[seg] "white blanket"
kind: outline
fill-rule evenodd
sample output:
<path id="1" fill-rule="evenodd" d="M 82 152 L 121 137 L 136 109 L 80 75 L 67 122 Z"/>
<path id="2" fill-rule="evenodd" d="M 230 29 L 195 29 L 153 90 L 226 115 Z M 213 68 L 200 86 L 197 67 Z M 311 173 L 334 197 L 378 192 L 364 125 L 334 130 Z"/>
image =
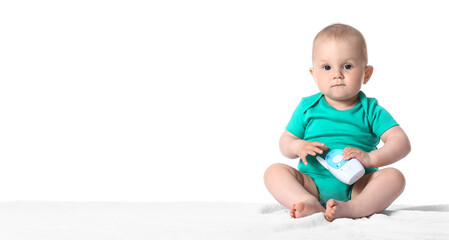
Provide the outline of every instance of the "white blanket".
<path id="1" fill-rule="evenodd" d="M 393 206 L 384 212 L 370 217 L 355 220 L 349 219 L 338 219 L 331 223 L 326 221 L 321 213 L 300 219 L 290 219 L 288 210 L 277 204 L 219 203 L 190 202 L 186 203 L 131 203 L 109 202 L 78 203 L 70 202 L 2 202 L 0 206 L 0 239 L 11 240 L 20 239 L 47 240 L 56 239 L 60 240 L 81 239 L 85 240 L 144 239 L 208 239 L 343 239 L 347 240 L 356 239 L 449 239 L 449 205 L 416 206 L 412 207 L 398 206 Z"/>

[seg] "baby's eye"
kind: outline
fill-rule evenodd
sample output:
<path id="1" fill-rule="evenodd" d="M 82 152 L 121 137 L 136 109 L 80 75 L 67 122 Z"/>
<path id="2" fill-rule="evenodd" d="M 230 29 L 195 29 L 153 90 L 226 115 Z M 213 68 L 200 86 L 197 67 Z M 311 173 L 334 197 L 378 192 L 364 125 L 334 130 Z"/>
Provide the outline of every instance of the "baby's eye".
<path id="1" fill-rule="evenodd" d="M 332 68 L 328 65 L 324 65 L 326 66 L 323 66 L 323 69 L 327 71 L 328 71 Z"/>
<path id="2" fill-rule="evenodd" d="M 352 65 L 349 64 L 345 64 L 343 68 L 346 70 L 348 70 L 352 69 Z"/>

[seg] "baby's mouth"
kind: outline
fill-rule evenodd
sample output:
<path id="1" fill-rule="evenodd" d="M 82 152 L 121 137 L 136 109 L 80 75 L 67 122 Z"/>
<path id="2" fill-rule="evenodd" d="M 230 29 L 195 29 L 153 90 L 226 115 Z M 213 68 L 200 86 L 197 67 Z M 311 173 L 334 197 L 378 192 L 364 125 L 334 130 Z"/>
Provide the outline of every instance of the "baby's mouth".
<path id="1" fill-rule="evenodd" d="M 334 85 L 330 86 L 332 87 L 336 87 L 345 86 L 345 84 L 336 84 Z"/>

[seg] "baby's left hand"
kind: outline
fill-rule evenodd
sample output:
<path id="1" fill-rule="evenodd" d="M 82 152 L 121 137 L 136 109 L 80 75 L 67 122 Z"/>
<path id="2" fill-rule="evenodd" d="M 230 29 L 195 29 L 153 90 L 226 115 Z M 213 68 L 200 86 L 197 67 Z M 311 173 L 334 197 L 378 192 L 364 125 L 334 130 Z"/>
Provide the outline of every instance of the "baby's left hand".
<path id="1" fill-rule="evenodd" d="M 367 153 L 357 148 L 350 147 L 346 147 L 343 151 L 343 160 L 348 160 L 352 158 L 356 158 L 364 167 L 366 167 L 370 166 L 370 157 L 369 153 Z"/>

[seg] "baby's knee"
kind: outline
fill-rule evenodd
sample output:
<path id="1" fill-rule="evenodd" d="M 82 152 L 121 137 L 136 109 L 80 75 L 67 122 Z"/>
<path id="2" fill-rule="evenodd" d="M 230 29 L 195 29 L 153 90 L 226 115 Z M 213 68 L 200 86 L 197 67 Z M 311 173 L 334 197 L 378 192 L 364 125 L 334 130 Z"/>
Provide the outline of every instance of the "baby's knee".
<path id="1" fill-rule="evenodd" d="M 405 187 L 406 181 L 405 177 L 401 171 L 395 168 L 386 168 L 382 170 L 386 172 L 384 173 L 387 174 L 390 179 L 391 177 L 391 182 L 395 183 L 402 187 L 403 188 Z"/>
<path id="2" fill-rule="evenodd" d="M 264 178 L 266 179 L 283 172 L 288 171 L 289 171 L 289 167 L 290 169 L 291 167 L 285 164 L 280 163 L 276 163 L 271 165 L 265 170 Z"/>
<path id="3" fill-rule="evenodd" d="M 281 171 L 285 169 L 287 165 L 280 163 L 276 163 L 271 165 L 265 170 L 265 175 L 269 175 L 273 173 L 274 172 L 276 172 Z"/>

